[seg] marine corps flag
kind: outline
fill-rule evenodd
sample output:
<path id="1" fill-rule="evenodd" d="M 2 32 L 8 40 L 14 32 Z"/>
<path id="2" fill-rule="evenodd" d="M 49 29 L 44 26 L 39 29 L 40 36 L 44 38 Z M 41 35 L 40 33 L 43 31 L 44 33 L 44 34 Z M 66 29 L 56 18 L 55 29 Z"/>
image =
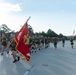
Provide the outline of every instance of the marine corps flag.
<path id="1" fill-rule="evenodd" d="M 15 36 L 15 40 L 17 44 L 16 47 L 17 51 L 18 51 L 25 57 L 27 61 L 30 61 L 30 54 L 29 41 L 28 29 L 27 20 L 26 22 L 20 30 Z"/>

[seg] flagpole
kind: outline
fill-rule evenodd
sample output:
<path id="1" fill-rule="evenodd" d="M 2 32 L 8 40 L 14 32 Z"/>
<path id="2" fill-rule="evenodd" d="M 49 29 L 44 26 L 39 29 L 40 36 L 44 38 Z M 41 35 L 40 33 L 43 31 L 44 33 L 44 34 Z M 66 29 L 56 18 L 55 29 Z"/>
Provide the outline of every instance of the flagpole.
<path id="1" fill-rule="evenodd" d="M 28 20 L 32 17 L 30 16 L 27 20 L 26 22 L 28 22 Z"/>
<path id="2" fill-rule="evenodd" d="M 75 30 L 73 30 L 73 37 L 75 33 Z"/>

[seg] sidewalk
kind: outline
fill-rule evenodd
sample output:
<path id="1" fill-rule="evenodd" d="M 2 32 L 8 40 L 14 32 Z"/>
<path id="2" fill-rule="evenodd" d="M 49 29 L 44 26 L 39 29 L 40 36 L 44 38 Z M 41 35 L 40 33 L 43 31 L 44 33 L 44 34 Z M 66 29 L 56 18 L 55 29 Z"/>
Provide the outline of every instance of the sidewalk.
<path id="1" fill-rule="evenodd" d="M 11 51 L 9 54 L 5 53 L 2 57 L 0 54 L 0 75 L 76 75 L 76 46 L 75 46 L 73 50 L 71 47 L 69 41 L 66 41 L 65 47 L 62 47 L 62 43 L 60 42 L 59 41 L 57 50 L 54 48 L 52 43 L 51 43 L 49 48 L 40 50 L 40 51 L 35 52 L 37 53 L 33 53 L 31 54 L 31 58 L 30 62 L 25 62 L 27 61 L 23 58 L 21 58 L 19 62 L 13 63 L 12 64 L 13 59 L 11 53 Z M 76 41 L 75 44 L 76 45 Z"/>

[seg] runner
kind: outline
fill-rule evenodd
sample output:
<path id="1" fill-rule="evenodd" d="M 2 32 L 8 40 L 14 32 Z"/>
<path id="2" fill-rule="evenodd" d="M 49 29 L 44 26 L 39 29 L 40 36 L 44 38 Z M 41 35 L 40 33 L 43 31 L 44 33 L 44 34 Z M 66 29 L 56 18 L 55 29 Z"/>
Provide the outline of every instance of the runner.
<path id="1" fill-rule="evenodd" d="M 65 38 L 63 36 L 62 41 L 62 47 L 64 47 L 65 43 Z"/>
<path id="2" fill-rule="evenodd" d="M 70 42 L 72 49 L 74 45 L 74 43 L 73 39 L 74 40 L 71 36 Z"/>
<path id="3" fill-rule="evenodd" d="M 2 42 L 1 40 L 2 47 L 2 51 L 1 55 L 3 55 L 3 54 L 6 50 L 7 45 L 6 36 L 5 38 L 4 34 L 2 34 Z"/>
<path id="4" fill-rule="evenodd" d="M 20 60 L 20 56 L 17 55 L 17 52 L 15 48 L 16 46 L 16 42 L 13 40 L 11 44 L 11 47 L 12 55 L 14 59 L 13 63 Z"/>
<path id="5" fill-rule="evenodd" d="M 55 36 L 54 41 L 53 39 L 55 49 L 57 49 L 57 40 Z"/>

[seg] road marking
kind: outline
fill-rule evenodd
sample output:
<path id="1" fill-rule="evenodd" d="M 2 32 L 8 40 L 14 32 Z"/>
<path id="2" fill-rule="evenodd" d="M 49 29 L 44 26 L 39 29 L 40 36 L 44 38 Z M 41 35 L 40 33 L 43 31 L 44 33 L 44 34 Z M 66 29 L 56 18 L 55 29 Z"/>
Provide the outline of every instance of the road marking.
<path id="1" fill-rule="evenodd" d="M 24 75 L 27 75 L 29 72 L 30 71 L 26 71 Z"/>
<path id="2" fill-rule="evenodd" d="M 26 71 L 24 75 L 27 75 L 30 71 L 35 65 L 36 64 L 32 65 L 32 67 L 30 69 Z"/>

